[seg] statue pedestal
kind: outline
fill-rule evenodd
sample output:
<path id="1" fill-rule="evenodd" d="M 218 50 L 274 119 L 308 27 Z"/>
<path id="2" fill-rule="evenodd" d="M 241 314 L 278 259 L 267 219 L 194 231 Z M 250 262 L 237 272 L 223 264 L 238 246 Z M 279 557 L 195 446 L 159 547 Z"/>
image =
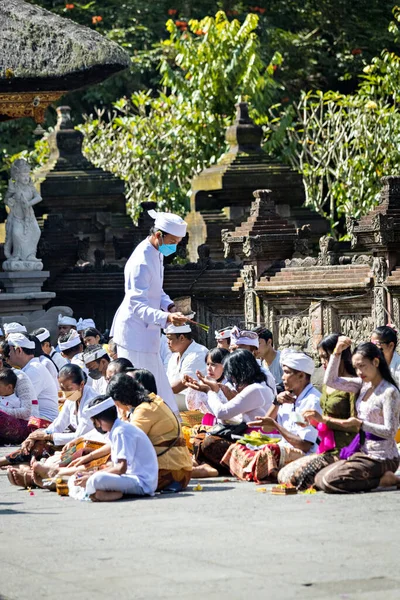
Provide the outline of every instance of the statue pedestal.
<path id="1" fill-rule="evenodd" d="M 41 292 L 43 284 L 48 278 L 50 274 L 49 271 L 8 271 L 6 272 L 0 272 L 0 285 L 4 288 L 6 293 L 30 293 Z"/>
<path id="2" fill-rule="evenodd" d="M 47 271 L 10 271 L 8 272 L 0 272 L 0 284 L 3 289 L 0 292 L 0 316 L 14 314 L 28 315 L 35 311 L 42 310 L 47 303 L 57 295 L 53 292 L 45 292 L 41 291 L 44 283 L 48 278 L 50 273 Z"/>

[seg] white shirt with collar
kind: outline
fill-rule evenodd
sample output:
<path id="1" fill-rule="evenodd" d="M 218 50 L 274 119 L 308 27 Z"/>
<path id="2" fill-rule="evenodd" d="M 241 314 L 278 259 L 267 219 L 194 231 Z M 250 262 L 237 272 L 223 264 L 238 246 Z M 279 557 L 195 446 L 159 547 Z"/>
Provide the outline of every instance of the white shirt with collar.
<path id="1" fill-rule="evenodd" d="M 288 431 L 296 435 L 305 441 L 311 442 L 313 445 L 307 454 L 315 453 L 317 450 L 317 446 L 316 442 L 318 435 L 317 429 L 310 425 L 302 426 L 296 422 L 296 412 L 301 414 L 307 410 L 315 410 L 322 414 L 320 403 L 321 394 L 310 382 L 297 398 L 294 404 L 284 403 L 278 408 L 277 422 Z M 292 445 L 283 438 L 280 444 L 289 446 Z"/>
<path id="2" fill-rule="evenodd" d="M 164 275 L 163 256 L 150 242 L 148 237 L 136 247 L 126 264 L 124 272 L 125 280 L 125 296 L 114 318 L 110 334 L 117 345 L 127 349 L 139 351 L 146 353 L 158 353 L 160 348 L 160 329 L 166 327 L 168 315 L 167 309 L 172 304 L 172 300 L 163 290 L 163 279 Z"/>
<path id="3" fill-rule="evenodd" d="M 209 351 L 205 346 L 203 346 L 192 340 L 188 347 L 182 355 L 182 356 L 177 352 L 173 353 L 168 361 L 167 376 L 171 386 L 181 381 L 184 375 L 188 375 L 197 380 L 196 371 L 198 370 L 204 373 L 206 368 L 206 357 Z M 174 394 L 177 405 L 180 410 L 187 410 L 186 396 L 188 392 L 189 388 L 185 388 L 181 393 Z"/>
<path id="4" fill-rule="evenodd" d="M 63 446 L 73 440 L 84 436 L 93 429 L 93 423 L 90 417 L 85 417 L 83 410 L 97 394 L 93 389 L 85 385 L 80 403 L 77 412 L 76 409 L 77 403 L 74 401 L 66 400 L 63 405 L 57 417 L 50 426 L 46 429 L 46 433 L 52 434 L 55 446 Z M 69 426 L 73 430 L 69 432 L 64 432 Z"/>
<path id="5" fill-rule="evenodd" d="M 116 419 L 111 430 L 108 435 L 111 446 L 111 459 L 114 464 L 117 464 L 119 460 L 125 460 L 127 464 L 127 469 L 125 473 L 122 477 L 129 477 L 135 479 L 146 494 L 153 495 L 157 487 L 158 481 L 158 462 L 156 453 L 153 445 L 147 435 L 140 429 L 132 424 Z"/>
<path id="6" fill-rule="evenodd" d="M 177 381 L 181 381 L 184 375 L 188 375 L 197 380 L 196 372 L 197 370 L 204 373 L 206 369 L 206 357 L 209 351 L 206 347 L 192 340 L 192 341 L 182 355 L 178 352 L 173 353 L 170 358 L 168 364 L 167 375 L 171 385 L 175 384 Z"/>
<path id="7" fill-rule="evenodd" d="M 21 369 L 30 379 L 35 391 L 39 406 L 39 417 L 45 419 L 52 421 L 58 416 L 58 389 L 55 381 L 44 365 L 42 365 L 38 359 L 33 358 Z"/>

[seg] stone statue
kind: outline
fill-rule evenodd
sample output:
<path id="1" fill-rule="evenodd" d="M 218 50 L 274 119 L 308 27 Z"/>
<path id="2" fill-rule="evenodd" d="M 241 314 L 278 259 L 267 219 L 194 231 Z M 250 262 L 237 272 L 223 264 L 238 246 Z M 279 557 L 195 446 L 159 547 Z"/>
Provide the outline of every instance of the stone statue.
<path id="1" fill-rule="evenodd" d="M 32 183 L 29 165 L 25 159 L 17 159 L 12 165 L 8 189 L 5 195 L 5 204 L 9 208 L 9 212 L 6 223 L 6 238 L 4 252 L 7 260 L 3 262 L 3 271 L 38 271 L 43 269 L 42 261 L 36 258 L 37 247 L 41 233 L 32 207 L 43 200 Z"/>

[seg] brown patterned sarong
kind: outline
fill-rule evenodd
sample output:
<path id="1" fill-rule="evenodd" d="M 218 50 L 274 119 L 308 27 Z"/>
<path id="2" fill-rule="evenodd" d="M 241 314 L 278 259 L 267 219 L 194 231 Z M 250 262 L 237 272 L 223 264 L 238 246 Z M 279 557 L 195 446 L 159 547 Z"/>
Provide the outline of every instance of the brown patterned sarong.
<path id="1" fill-rule="evenodd" d="M 388 471 L 395 472 L 399 465 L 399 458 L 380 460 L 371 457 L 359 451 L 346 460 L 340 460 L 335 463 L 324 468 L 315 476 L 315 484 L 317 488 L 327 493 L 353 493 L 370 491 L 379 486 L 380 480 L 384 473 Z"/>

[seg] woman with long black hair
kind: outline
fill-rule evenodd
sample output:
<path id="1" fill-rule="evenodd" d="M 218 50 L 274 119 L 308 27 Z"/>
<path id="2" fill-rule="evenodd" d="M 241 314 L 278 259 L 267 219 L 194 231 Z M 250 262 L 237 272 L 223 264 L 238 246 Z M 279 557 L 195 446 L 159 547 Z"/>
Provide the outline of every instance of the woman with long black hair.
<path id="1" fill-rule="evenodd" d="M 339 425 L 349 431 L 359 432 L 352 443 L 340 451 L 341 460 L 324 468 L 315 476 L 316 487 L 328 493 L 349 493 L 369 491 L 379 486 L 387 487 L 400 485 L 400 478 L 396 477 L 395 473 L 399 465 L 399 455 L 395 439 L 399 424 L 400 408 L 400 392 L 392 376 L 388 365 L 382 352 L 375 344 L 368 342 L 360 344 L 355 350 L 352 357 L 352 362 L 357 377 L 339 377 L 339 370 L 341 355 L 351 344 L 351 340 L 341 335 L 330 359 L 325 379 L 325 385 L 359 395 L 356 404 L 357 416 L 346 419 L 327 418 L 326 424 Z M 315 417 L 312 411 L 306 411 L 303 417 L 312 422 Z"/>

